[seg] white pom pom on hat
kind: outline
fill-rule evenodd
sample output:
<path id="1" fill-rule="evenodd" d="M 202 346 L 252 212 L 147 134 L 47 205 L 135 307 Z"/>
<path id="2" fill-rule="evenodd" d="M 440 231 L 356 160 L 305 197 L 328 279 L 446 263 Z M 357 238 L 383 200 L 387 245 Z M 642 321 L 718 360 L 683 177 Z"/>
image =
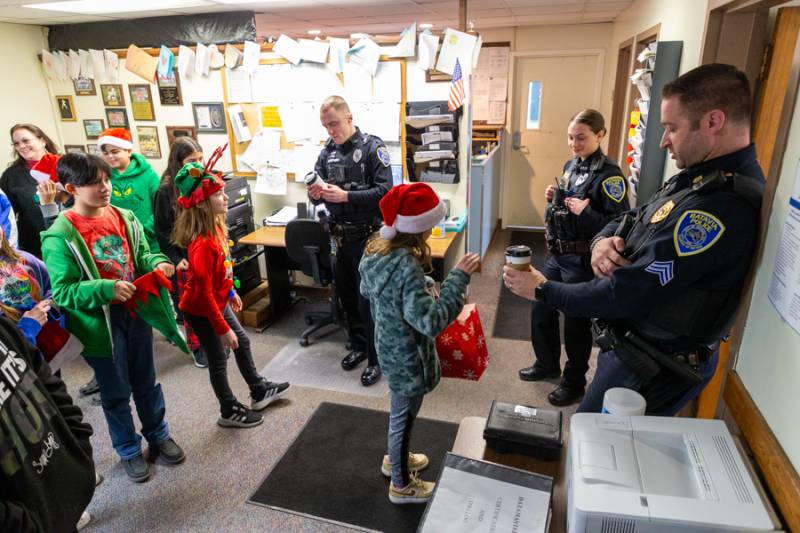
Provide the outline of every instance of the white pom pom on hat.
<path id="1" fill-rule="evenodd" d="M 400 184 L 392 188 L 381 200 L 379 204 L 384 221 L 384 225 L 380 230 L 381 237 L 390 240 L 394 238 L 398 232 L 411 234 L 422 233 L 433 228 L 445 217 L 446 211 L 445 205 L 431 187 L 425 183 Z"/>

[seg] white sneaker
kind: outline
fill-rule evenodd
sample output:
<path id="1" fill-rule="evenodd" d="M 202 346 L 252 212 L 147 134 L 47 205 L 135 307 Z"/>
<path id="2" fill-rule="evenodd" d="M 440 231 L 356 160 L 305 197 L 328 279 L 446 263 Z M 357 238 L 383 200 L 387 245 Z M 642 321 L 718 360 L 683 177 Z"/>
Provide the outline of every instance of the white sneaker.
<path id="1" fill-rule="evenodd" d="M 91 516 L 88 512 L 84 511 L 81 516 L 76 526 L 76 530 L 81 530 L 88 525 L 91 521 Z"/>
<path id="2" fill-rule="evenodd" d="M 389 498 L 392 503 L 397 504 L 402 504 L 425 503 L 430 499 L 434 491 L 435 483 L 424 481 L 417 477 L 412 475 L 409 483 L 406 487 L 398 489 L 390 481 L 389 492 Z"/>
<path id="3" fill-rule="evenodd" d="M 408 466 L 410 472 L 417 472 L 426 468 L 429 464 L 429 459 L 425 454 L 417 453 L 409 453 Z M 381 469 L 381 473 L 386 477 L 391 477 L 391 464 L 388 455 L 384 455 Z"/>

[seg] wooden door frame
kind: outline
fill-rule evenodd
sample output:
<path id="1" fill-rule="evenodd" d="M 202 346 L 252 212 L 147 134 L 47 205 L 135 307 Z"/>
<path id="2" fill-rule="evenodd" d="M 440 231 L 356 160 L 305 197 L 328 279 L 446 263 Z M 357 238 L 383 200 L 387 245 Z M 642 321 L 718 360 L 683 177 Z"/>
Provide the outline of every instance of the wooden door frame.
<path id="1" fill-rule="evenodd" d="M 704 393 L 707 404 L 704 408 L 718 419 L 730 414 L 736 423 L 749 447 L 774 500 L 790 530 L 800 530 L 800 511 L 797 504 L 800 499 L 800 477 L 733 366 L 741 347 L 747 318 L 752 301 L 752 295 L 756 269 L 752 269 L 745 284 L 732 335 L 728 342 L 730 355 L 726 361 L 719 360 L 724 369 L 718 371 L 710 390 Z M 775 140 L 771 165 L 765 172 L 767 181 L 761 206 L 759 243 L 753 265 L 760 263 L 763 255 L 767 231 L 783 163 L 791 121 L 800 87 L 800 41 L 795 48 L 783 102 L 783 107 Z M 788 2 L 772 0 L 735 0 L 730 2 L 715 1 L 716 7 L 710 5 L 706 23 L 706 35 L 701 56 L 703 64 L 714 62 L 721 39 L 722 20 L 727 12 L 772 8 Z M 721 389 L 725 403 L 718 402 Z M 767 36 L 767 42 L 771 41 L 771 36 Z"/>
<path id="2" fill-rule="evenodd" d="M 499 206 L 503 229 L 509 228 L 530 229 L 543 229 L 543 227 L 506 225 L 507 218 L 505 211 L 505 179 L 510 170 L 511 147 L 513 136 L 513 113 L 518 110 L 513 109 L 515 85 L 514 75 L 518 59 L 536 58 L 596 56 L 598 60 L 597 73 L 596 71 L 597 81 L 592 105 L 598 110 L 601 102 L 605 57 L 606 50 L 602 48 L 593 48 L 589 49 L 577 49 L 511 52 L 510 56 L 508 82 L 511 89 L 509 101 L 507 106 L 506 125 L 507 129 L 506 134 L 507 141 L 503 143 L 502 160 L 502 168 L 506 170 L 501 174 L 500 189 L 500 202 Z"/>

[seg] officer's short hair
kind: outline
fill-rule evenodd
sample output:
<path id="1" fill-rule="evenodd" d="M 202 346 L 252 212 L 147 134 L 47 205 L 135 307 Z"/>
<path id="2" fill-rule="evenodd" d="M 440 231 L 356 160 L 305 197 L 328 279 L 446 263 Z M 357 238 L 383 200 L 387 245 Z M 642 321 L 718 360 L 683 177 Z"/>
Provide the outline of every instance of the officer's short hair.
<path id="1" fill-rule="evenodd" d="M 697 128 L 702 115 L 714 109 L 718 109 L 724 112 L 727 119 L 734 123 L 750 126 L 752 95 L 746 74 L 731 65 L 715 63 L 700 66 L 687 72 L 664 86 L 662 90 L 662 98 L 670 98 L 677 97 L 682 106 L 686 109 L 693 128 Z"/>
<path id="2" fill-rule="evenodd" d="M 345 99 L 337 95 L 333 95 L 326 98 L 322 103 L 320 109 L 320 113 L 324 113 L 332 109 L 349 114 L 351 113 L 350 109 Z"/>
<path id="3" fill-rule="evenodd" d="M 582 110 L 577 113 L 570 119 L 570 123 L 574 122 L 580 124 L 584 124 L 596 135 L 601 132 L 606 133 L 605 121 L 603 116 L 598 110 L 588 108 Z"/>

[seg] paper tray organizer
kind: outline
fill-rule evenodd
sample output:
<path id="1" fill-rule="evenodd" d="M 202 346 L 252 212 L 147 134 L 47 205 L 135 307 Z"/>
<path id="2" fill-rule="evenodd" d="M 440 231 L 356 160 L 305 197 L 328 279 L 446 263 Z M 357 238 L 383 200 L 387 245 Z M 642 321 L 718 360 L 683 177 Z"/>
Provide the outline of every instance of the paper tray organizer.
<path id="1" fill-rule="evenodd" d="M 458 155 L 458 125 L 461 109 L 452 112 L 448 111 L 448 101 L 430 101 L 410 102 L 406 103 L 406 151 L 410 182 L 419 181 L 433 183 L 459 183 Z"/>

